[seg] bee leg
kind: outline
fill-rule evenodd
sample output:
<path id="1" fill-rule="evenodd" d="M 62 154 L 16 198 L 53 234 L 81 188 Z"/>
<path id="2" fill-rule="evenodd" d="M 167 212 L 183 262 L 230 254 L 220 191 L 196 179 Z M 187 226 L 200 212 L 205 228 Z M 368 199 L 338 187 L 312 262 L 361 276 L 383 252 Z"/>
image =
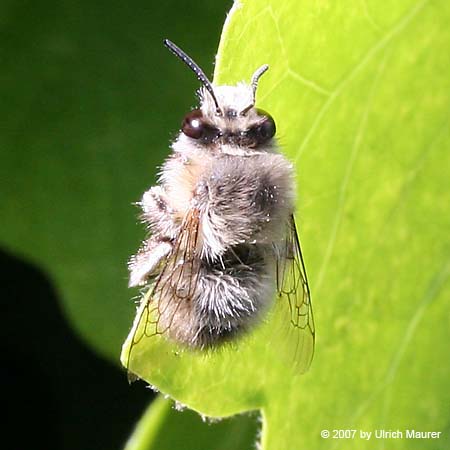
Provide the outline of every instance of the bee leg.
<path id="1" fill-rule="evenodd" d="M 154 186 L 145 192 L 139 205 L 141 206 L 142 210 L 141 220 L 151 229 L 154 235 L 162 236 L 165 238 L 172 239 L 176 236 L 179 227 L 175 221 L 174 215 L 174 211 L 169 204 L 166 193 L 161 186 Z"/>
<path id="2" fill-rule="evenodd" d="M 129 287 L 144 285 L 152 275 L 156 275 L 161 263 L 169 254 L 172 250 L 172 243 L 168 239 L 153 237 L 144 242 L 137 254 L 131 257 L 129 261 L 128 266 L 130 272 Z"/>
<path id="3" fill-rule="evenodd" d="M 175 223 L 173 210 L 169 205 L 166 194 L 161 186 L 154 186 L 145 192 L 140 203 L 142 211 L 141 219 L 150 229 L 152 233 L 151 237 L 145 241 L 139 251 L 130 260 L 128 266 L 130 272 L 129 287 L 134 286 L 145 285 L 149 278 L 157 274 L 161 264 L 172 250 L 172 242 L 178 231 L 179 226 Z"/>

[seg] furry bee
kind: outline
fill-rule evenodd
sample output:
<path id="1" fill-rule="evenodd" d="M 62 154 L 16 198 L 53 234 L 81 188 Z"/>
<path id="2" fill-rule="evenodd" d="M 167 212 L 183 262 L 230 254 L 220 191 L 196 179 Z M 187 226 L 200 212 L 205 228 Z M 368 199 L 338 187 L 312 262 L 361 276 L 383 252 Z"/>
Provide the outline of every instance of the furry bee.
<path id="1" fill-rule="evenodd" d="M 281 300 L 289 303 L 292 327 L 296 328 L 305 342 L 301 371 L 305 371 L 311 362 L 314 346 L 314 326 L 308 282 L 294 219 L 295 184 L 292 164 L 278 152 L 275 121 L 268 113 L 254 106 L 259 78 L 269 69 L 266 64 L 256 70 L 249 84 L 241 82 L 235 86 L 213 86 L 204 73 L 194 61 L 171 41 L 165 40 L 164 45 L 192 70 L 202 84 L 199 91 L 200 107 L 191 111 L 184 117 L 180 133 L 172 145 L 173 152 L 163 164 L 159 177 L 159 184 L 145 192 L 140 203 L 142 221 L 150 232 L 140 249 L 129 261 L 130 287 L 145 286 L 148 292 L 142 299 L 132 333 L 130 351 L 143 337 L 161 334 L 184 346 L 203 349 L 216 347 L 246 332 L 265 315 L 277 291 Z"/>

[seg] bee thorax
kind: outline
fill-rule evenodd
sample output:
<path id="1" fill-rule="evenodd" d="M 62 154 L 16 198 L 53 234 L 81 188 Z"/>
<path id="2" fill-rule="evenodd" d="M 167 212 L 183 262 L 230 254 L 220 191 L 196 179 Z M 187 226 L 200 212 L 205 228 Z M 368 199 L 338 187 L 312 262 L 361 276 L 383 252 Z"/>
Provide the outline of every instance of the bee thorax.
<path id="1" fill-rule="evenodd" d="M 203 187 L 199 191 L 199 203 L 202 207 L 201 226 L 201 233 L 203 244 L 202 253 L 205 258 L 213 260 L 224 253 L 230 248 L 243 243 L 262 243 L 267 244 L 282 239 L 284 227 L 293 208 L 294 185 L 290 166 L 282 156 L 274 154 L 265 154 L 246 158 L 226 156 L 217 161 L 212 170 L 203 174 L 200 183 Z"/>

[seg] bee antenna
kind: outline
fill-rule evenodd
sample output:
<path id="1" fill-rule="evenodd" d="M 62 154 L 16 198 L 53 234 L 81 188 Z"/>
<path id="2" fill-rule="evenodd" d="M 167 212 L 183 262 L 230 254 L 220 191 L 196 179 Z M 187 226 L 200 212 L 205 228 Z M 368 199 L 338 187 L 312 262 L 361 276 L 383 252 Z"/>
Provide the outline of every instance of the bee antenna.
<path id="1" fill-rule="evenodd" d="M 252 89 L 253 93 L 253 104 L 255 104 L 256 91 L 258 86 L 258 83 L 260 78 L 269 68 L 268 64 L 264 64 L 256 70 L 252 77 L 251 82 Z"/>
<path id="2" fill-rule="evenodd" d="M 262 75 L 268 70 L 269 66 L 266 64 L 264 64 L 255 71 L 253 75 L 251 80 L 252 96 L 252 101 L 250 105 L 249 105 L 240 112 L 240 116 L 245 116 L 248 111 L 252 108 L 254 107 L 256 100 L 256 92 L 258 85 L 259 80 Z"/>
<path id="3" fill-rule="evenodd" d="M 182 50 L 172 42 L 168 39 L 164 39 L 163 43 L 170 51 L 182 61 L 194 72 L 198 79 L 203 85 L 212 97 L 216 107 L 217 114 L 222 114 L 221 110 L 220 108 L 211 83 L 207 77 L 198 65 Z"/>

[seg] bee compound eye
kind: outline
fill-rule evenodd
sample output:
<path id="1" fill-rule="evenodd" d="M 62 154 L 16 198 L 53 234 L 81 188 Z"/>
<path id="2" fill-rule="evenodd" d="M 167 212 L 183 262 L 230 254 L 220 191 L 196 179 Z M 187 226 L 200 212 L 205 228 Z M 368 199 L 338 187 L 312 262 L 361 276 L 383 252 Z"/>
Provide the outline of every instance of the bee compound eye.
<path id="1" fill-rule="evenodd" d="M 187 114 L 184 119 L 182 123 L 182 132 L 187 136 L 194 139 L 200 139 L 204 133 L 205 125 L 202 110 L 196 109 Z"/>
<path id="2" fill-rule="evenodd" d="M 275 123 L 273 119 L 270 115 L 266 114 L 262 122 L 259 126 L 258 128 L 259 132 L 259 136 L 262 141 L 266 141 L 274 136 L 276 131 L 276 127 Z"/>
<path id="3" fill-rule="evenodd" d="M 271 115 L 261 110 L 257 110 L 258 114 L 260 117 L 260 121 L 255 125 L 250 128 L 247 133 L 250 139 L 254 140 L 256 145 L 263 144 L 269 140 L 275 135 L 276 131 L 276 127 L 275 122 Z"/>

